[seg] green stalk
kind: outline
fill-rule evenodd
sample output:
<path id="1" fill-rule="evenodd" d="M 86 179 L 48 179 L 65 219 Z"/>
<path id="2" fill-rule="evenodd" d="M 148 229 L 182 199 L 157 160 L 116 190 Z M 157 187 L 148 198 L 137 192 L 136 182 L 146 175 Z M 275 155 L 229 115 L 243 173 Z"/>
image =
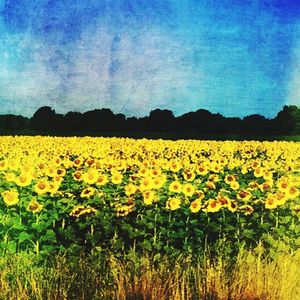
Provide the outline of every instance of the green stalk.
<path id="1" fill-rule="evenodd" d="M 155 213 L 154 223 L 155 223 L 153 238 L 153 245 L 155 245 L 157 240 L 157 223 L 156 225 L 157 221 L 157 213 Z M 157 203 L 156 205 L 156 212 L 157 210 Z"/>
<path id="2" fill-rule="evenodd" d="M 168 223 L 167 238 L 167 245 L 166 245 L 168 249 L 169 245 L 169 228 L 171 227 L 169 227 L 171 223 L 171 210 L 169 213 Z"/>
<path id="3" fill-rule="evenodd" d="M 185 229 L 186 233 L 186 236 L 184 240 L 184 246 L 186 246 L 188 239 L 188 225 L 190 217 L 188 216 L 186 220 L 186 225 Z"/>
<path id="4" fill-rule="evenodd" d="M 240 221 L 240 217 L 239 213 L 236 214 L 237 218 L 237 239 L 239 245 L 240 243 L 240 225 L 241 227 Z"/>

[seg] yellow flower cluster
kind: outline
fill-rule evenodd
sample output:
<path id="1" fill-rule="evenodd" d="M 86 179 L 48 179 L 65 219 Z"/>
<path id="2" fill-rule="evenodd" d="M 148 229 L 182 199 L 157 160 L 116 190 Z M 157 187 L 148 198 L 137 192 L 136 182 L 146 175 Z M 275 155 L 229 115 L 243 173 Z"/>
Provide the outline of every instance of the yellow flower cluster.
<path id="1" fill-rule="evenodd" d="M 85 207 L 82 205 L 76 205 L 78 206 L 74 207 L 70 214 L 70 216 L 75 217 L 85 216 L 95 214 L 97 211 L 98 210 L 92 207 Z"/>
<path id="2" fill-rule="evenodd" d="M 200 211 L 211 213 L 225 209 L 233 213 L 237 211 L 250 215 L 258 204 L 268 210 L 287 204 L 291 211 L 300 205 L 299 195 L 300 179 L 300 143 L 288 142 L 224 141 L 226 142 L 185 140 L 174 141 L 119 138 L 109 138 L 73 137 L 69 138 L 49 137 L 8 137 L 0 137 L 0 179 L 3 183 L 0 188 L 2 202 L 7 206 L 19 205 L 25 195 L 32 194 L 32 199 L 27 203 L 29 212 L 40 213 L 45 209 L 38 199 L 71 198 L 78 201 L 70 213 L 71 216 L 94 214 L 97 209 L 85 204 L 85 201 L 94 201 L 97 208 L 101 198 L 112 199 L 111 205 L 118 216 L 126 216 L 134 211 L 138 202 L 147 207 L 158 204 L 166 210 L 174 211 L 186 207 L 194 214 Z"/>

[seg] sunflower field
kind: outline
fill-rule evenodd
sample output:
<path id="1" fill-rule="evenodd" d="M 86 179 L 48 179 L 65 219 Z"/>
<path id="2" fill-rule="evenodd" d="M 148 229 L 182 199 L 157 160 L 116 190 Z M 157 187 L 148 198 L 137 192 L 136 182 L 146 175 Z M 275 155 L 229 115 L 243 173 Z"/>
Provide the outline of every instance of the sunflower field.
<path id="1" fill-rule="evenodd" d="M 0 250 L 3 254 L 27 251 L 40 255 L 46 255 L 60 251 L 68 251 L 74 254 L 92 251 L 104 252 L 111 251 L 120 256 L 133 252 L 175 256 L 182 252 L 196 254 L 206 247 L 215 245 L 221 240 L 227 241 L 233 254 L 241 247 L 255 247 L 260 240 L 269 249 L 271 256 L 300 247 L 300 199 L 299 195 L 300 181 L 300 144 L 295 142 L 211 141 L 180 140 L 176 141 L 116 138 L 67 137 L 18 137 L 8 136 L 0 138 Z"/>

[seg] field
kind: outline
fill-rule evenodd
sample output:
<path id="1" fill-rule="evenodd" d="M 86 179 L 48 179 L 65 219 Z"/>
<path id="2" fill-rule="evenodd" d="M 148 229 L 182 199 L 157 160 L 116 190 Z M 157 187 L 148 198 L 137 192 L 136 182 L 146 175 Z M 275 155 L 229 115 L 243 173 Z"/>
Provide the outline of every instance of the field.
<path id="1" fill-rule="evenodd" d="M 300 299 L 300 222 L 300 146 L 300 142 L 216 141 L 179 140 L 175 141 L 120 138 L 1 136 L 0 144 L 0 299 L 218 299 L 223 300 Z"/>

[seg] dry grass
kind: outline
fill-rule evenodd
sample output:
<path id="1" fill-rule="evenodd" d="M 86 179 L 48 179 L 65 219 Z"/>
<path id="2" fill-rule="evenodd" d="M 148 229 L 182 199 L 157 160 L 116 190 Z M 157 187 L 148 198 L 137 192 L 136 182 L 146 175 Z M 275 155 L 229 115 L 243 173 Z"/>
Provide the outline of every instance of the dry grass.
<path id="1" fill-rule="evenodd" d="M 166 299 L 183 300 L 192 299 L 215 300 L 300 300 L 300 251 L 292 254 L 279 254 L 275 261 L 264 257 L 264 252 L 262 248 L 255 251 L 246 251 L 242 250 L 234 260 L 223 257 L 195 259 L 183 256 L 171 261 L 166 257 L 158 261 L 146 256 L 129 260 L 120 260 L 111 255 L 105 258 L 89 257 L 71 261 L 66 256 L 58 256 L 50 263 L 43 263 L 36 261 L 36 256 L 21 254 L 0 258 L 0 299 L 47 300 L 74 299 L 78 300 L 103 299 L 135 299 L 148 300 Z"/>

